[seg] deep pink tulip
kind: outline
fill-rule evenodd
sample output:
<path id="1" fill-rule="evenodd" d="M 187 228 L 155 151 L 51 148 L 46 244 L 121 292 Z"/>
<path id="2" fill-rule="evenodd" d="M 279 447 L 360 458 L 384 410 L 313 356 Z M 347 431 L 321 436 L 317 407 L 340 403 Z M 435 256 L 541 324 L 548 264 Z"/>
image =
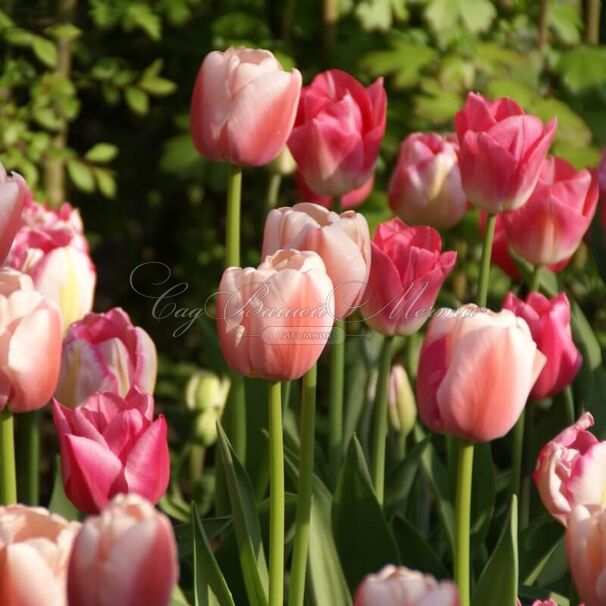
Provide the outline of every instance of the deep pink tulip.
<path id="1" fill-rule="evenodd" d="M 355 208 L 364 203 L 371 193 L 374 185 L 374 174 L 367 182 L 357 189 L 351 191 L 341 197 L 340 202 L 340 207 L 344 210 L 350 210 Z M 301 173 L 298 170 L 295 174 L 295 182 L 301 198 L 303 200 L 317 204 L 329 209 L 334 209 L 335 205 L 335 201 L 332 197 L 315 194 L 307 185 Z"/>
<path id="2" fill-rule="evenodd" d="M 67 606 L 66 591 L 69 559 L 74 539 L 80 528 L 79 522 L 69 522 L 58 515 L 49 513 L 46 509 L 21 505 L 12 505 L 0 508 L 0 605 L 5 606 Z"/>
<path id="3" fill-rule="evenodd" d="M 389 188 L 389 204 L 394 213 L 407 223 L 413 225 L 429 225 L 436 228 L 450 228 L 460 221 L 467 208 L 467 198 L 462 188 L 457 156 L 458 144 L 455 137 L 451 135 L 442 136 L 436 133 L 414 133 L 405 138 L 401 146 L 397 162 L 392 175 Z"/>
<path id="4" fill-rule="evenodd" d="M 26 412 L 43 407 L 50 399 L 57 385 L 61 355 L 61 319 L 56 307 L 41 294 L 35 290 L 31 280 L 27 275 L 6 268 L 0 270 L 0 411 L 6 407 L 13 412 Z"/>
<path id="5" fill-rule="evenodd" d="M 81 403 L 96 392 L 109 391 L 124 397 L 131 387 L 135 386 L 146 393 L 153 393 L 155 385 L 157 369 L 157 356 L 154 344 L 148 334 L 141 328 L 133 325 L 127 313 L 120 308 L 114 308 L 104 314 L 89 313 L 81 320 L 71 325 L 65 337 L 63 347 L 60 378 L 55 397 L 64 405 L 73 407 Z"/>
<path id="6" fill-rule="evenodd" d="M 96 513 L 105 507 L 110 499 L 118 493 L 134 492 L 157 504 L 168 486 L 170 468 L 166 421 L 162 415 L 153 421 L 154 402 L 152 397 L 134 388 L 123 398 L 111 392 L 95 394 L 75 409 L 67 408 L 54 399 L 52 407 L 53 417 L 61 448 L 61 463 L 65 493 L 79 510 L 86 513 Z"/>
<path id="7" fill-rule="evenodd" d="M 288 142 L 289 148 L 306 183 L 312 191 L 319 195 L 332 196 L 342 196 L 363 186 L 373 175 L 381 141 L 385 132 L 387 99 L 382 77 L 365 89 L 351 74 L 333 69 L 321 73 L 315 77 L 311 84 L 303 88 L 294 127 Z"/>
<path id="8" fill-rule="evenodd" d="M 572 165 L 557 157 L 549 156 L 544 163 L 536 188 L 527 203 L 517 211 L 503 214 L 503 221 L 509 243 L 516 253 L 534 265 L 549 265 L 560 262 L 570 257 L 576 250 L 589 227 L 597 206 L 598 194 L 597 178 L 589 170 L 576 171 Z"/>
<path id="9" fill-rule="evenodd" d="M 546 357 L 546 363 L 531 391 L 530 398 L 537 399 L 548 397 L 560 392 L 573 381 L 582 363 L 582 357 L 575 345 L 572 336 L 570 321 L 571 310 L 569 300 L 564 292 L 549 300 L 540 293 L 531 292 L 525 302 L 508 292 L 503 304 L 503 308 L 509 309 L 527 322 L 533 338 L 538 348 Z"/>
<path id="10" fill-rule="evenodd" d="M 281 249 L 311 250 L 319 254 L 334 287 L 333 295 L 335 315 L 336 319 L 342 319 L 352 314 L 359 305 L 367 284 L 371 260 L 369 227 L 366 220 L 362 214 L 350 210 L 339 215 L 319 205 L 310 203 L 299 203 L 291 207 L 284 207 L 270 211 L 265 224 L 262 257 L 270 255 Z"/>
<path id="11" fill-rule="evenodd" d="M 603 606 L 606 602 L 606 585 L 604 581 L 606 573 L 606 509 L 597 505 L 579 505 L 573 509 L 568 519 L 568 524 L 566 532 L 566 546 L 569 565 L 578 594 L 587 606 Z"/>
<path id="12" fill-rule="evenodd" d="M 556 602 L 552 599 L 549 599 L 545 600 L 536 600 L 532 602 L 532 606 L 558 606 L 557 602 Z M 517 606 L 522 606 L 522 604 L 518 598 L 517 602 Z"/>
<path id="13" fill-rule="evenodd" d="M 9 251 L 14 238 L 21 224 L 21 216 L 26 205 L 31 201 L 32 195 L 23 178 L 19 175 L 15 173 L 8 175 L 2 164 L 0 164 L 0 264 L 4 261 Z"/>
<path id="14" fill-rule="evenodd" d="M 450 581 L 439 582 L 431 576 L 403 567 L 388 565 L 375 574 L 370 574 L 365 577 L 357 588 L 354 598 L 354 606 L 460 606 L 460 601 L 456 585 Z"/>
<path id="15" fill-rule="evenodd" d="M 372 259 L 368 287 L 364 295 L 361 310 L 365 322 L 372 328 L 385 335 L 409 335 L 417 331 L 425 322 L 430 314 L 442 284 L 456 262 L 456 252 L 451 251 L 441 252 L 441 239 L 439 233 L 433 228 L 426 226 L 409 227 L 399 219 L 395 218 L 382 224 L 377 229 L 371 245 Z"/>
<path id="16" fill-rule="evenodd" d="M 455 115 L 455 127 L 459 142 L 459 163 L 463 187 L 470 203 L 491 213 L 520 208 L 528 199 L 535 187 L 543 163 L 556 130 L 556 120 L 552 119 L 546 126 L 536 116 L 527 115 L 512 99 L 504 98 L 492 102 L 478 94 L 470 93 L 464 108 Z"/>
<path id="17" fill-rule="evenodd" d="M 470 304 L 456 310 L 442 309 L 437 311 L 428 328 L 420 355 L 417 383 L 417 403 L 420 416 L 426 425 L 434 431 L 453 435 L 475 442 L 487 442 L 503 436 L 513 427 L 523 410 L 532 387 L 543 367 L 546 359 L 534 343 L 527 323 L 507 309 L 497 313 Z"/>
<path id="18" fill-rule="evenodd" d="M 334 320 L 333 286 L 320 256 L 312 251 L 281 250 L 270 256 L 257 268 L 228 268 L 223 274 L 217 299 L 217 327 L 221 347 L 228 365 L 239 374 L 273 380 L 293 380 L 302 377 L 318 359 L 330 335 Z"/>
<path id="19" fill-rule="evenodd" d="M 606 479 L 603 472 L 606 467 L 606 442 L 601 442 L 588 430 L 594 423 L 591 413 L 584 413 L 575 424 L 567 428 L 543 447 L 538 456 L 536 468 L 533 477 L 544 505 L 552 516 L 565 525 L 572 509 L 577 505 L 604 505 L 604 496 L 606 492 Z"/>
<path id="20" fill-rule="evenodd" d="M 271 52 L 263 49 L 230 48 L 223 52 L 213 51 L 206 56 L 199 70 L 192 96 L 190 112 L 190 125 L 194 144 L 200 154 L 213 160 L 224 161 L 246 166 L 260 166 L 270 162 L 277 157 L 290 135 L 296 113 L 301 87 L 301 73 L 295 69 L 290 72 L 285 71 Z"/>
<path id="21" fill-rule="evenodd" d="M 175 538 L 169 519 L 153 507 L 151 503 L 135 495 L 117 495 L 97 517 L 88 517 L 76 538 L 69 563 L 67 600 L 70 606 L 168 606 L 179 575 L 178 558 Z"/>

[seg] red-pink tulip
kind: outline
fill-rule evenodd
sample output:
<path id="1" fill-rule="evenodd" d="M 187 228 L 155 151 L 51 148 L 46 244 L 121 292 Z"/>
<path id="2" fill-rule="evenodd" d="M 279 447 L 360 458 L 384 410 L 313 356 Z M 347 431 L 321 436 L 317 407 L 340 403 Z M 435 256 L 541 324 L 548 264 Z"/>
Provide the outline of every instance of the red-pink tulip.
<path id="1" fill-rule="evenodd" d="M 69 565 L 67 596 L 69 606 L 168 606 L 179 575 L 178 558 L 175 538 L 169 519 L 153 507 L 151 503 L 135 495 L 117 495 L 99 516 L 88 518 L 84 523 L 74 543 Z"/>
<path id="2" fill-rule="evenodd" d="M 556 119 L 551 120 L 545 127 L 539 118 L 527 114 L 511 99 L 504 98 L 492 102 L 477 94 L 471 92 L 464 107 L 455 115 L 455 127 L 459 142 L 459 163 L 463 188 L 470 202 L 474 205 L 492 213 L 520 208 L 528 199 L 535 187 L 543 163 L 556 130 Z"/>
<path id="3" fill-rule="evenodd" d="M 295 69 L 290 72 L 285 72 L 271 51 L 245 48 L 228 48 L 225 52 L 213 51 L 206 56 L 199 70 L 192 96 L 190 112 L 190 125 L 194 143 L 200 154 L 213 160 L 226 161 L 245 166 L 257 166 L 267 164 L 277 157 L 290 135 L 296 113 L 301 87 L 301 73 Z"/>
<path id="4" fill-rule="evenodd" d="M 265 226 L 262 257 L 270 255 L 281 249 L 311 250 L 319 254 L 334 287 L 333 295 L 335 315 L 336 319 L 342 319 L 350 315 L 359 305 L 367 283 L 370 265 L 370 236 L 367 222 L 363 215 L 352 211 L 345 212 L 340 215 L 316 204 L 308 203 L 298 203 L 292 207 L 285 207 L 272 210 L 268 215 Z"/>
<path id="5" fill-rule="evenodd" d="M 531 391 L 530 397 L 536 399 L 544 398 L 558 393 L 573 381 L 582 363 L 582 356 L 573 342 L 570 321 L 570 304 L 565 293 L 561 293 L 550 300 L 538 293 L 532 291 L 524 302 L 511 293 L 508 293 L 503 303 L 503 308 L 509 309 L 527 322 L 533 338 L 538 348 L 546 357 L 546 363 Z"/>
<path id="6" fill-rule="evenodd" d="M 303 88 L 294 127 L 288 142 L 290 150 L 308 187 L 318 195 L 341 196 L 361 187 L 368 182 L 373 174 L 381 142 L 385 131 L 387 97 L 381 78 L 366 89 L 350 74 L 333 68 L 316 76 L 310 85 Z"/>
<path id="7" fill-rule="evenodd" d="M 460 221 L 467 208 L 467 198 L 462 188 L 457 156 L 458 144 L 452 135 L 443 136 L 435 133 L 415 133 L 410 135 L 403 141 L 389 187 L 389 204 L 394 213 L 407 223 L 414 225 L 428 225 L 438 228 L 450 228 Z"/>
<path id="8" fill-rule="evenodd" d="M 566 533 L 566 546 L 569 565 L 578 594 L 587 606 L 603 606 L 606 602 L 606 584 L 604 580 L 606 573 L 606 509 L 595 505 L 585 506 L 581 505 L 574 508 L 569 517 Z"/>
<path id="9" fill-rule="evenodd" d="M 539 454 L 533 477 L 544 505 L 551 515 L 565 525 L 572 509 L 577 505 L 595 505 L 604 506 L 604 496 L 606 492 L 606 479 L 603 474 L 606 463 L 606 442 L 601 442 L 588 430 L 594 423 L 591 413 L 584 413 L 575 424 L 567 428 L 543 447 Z"/>
<path id="10" fill-rule="evenodd" d="M 441 238 L 436 230 L 427 226 L 409 227 L 399 219 L 395 218 L 380 225 L 377 229 L 371 245 L 372 259 L 368 287 L 364 295 L 361 310 L 365 322 L 372 328 L 385 335 L 409 335 L 415 332 L 422 326 L 429 316 L 442 284 L 456 262 L 456 252 L 451 251 L 441 252 Z"/>
<path id="11" fill-rule="evenodd" d="M 79 522 L 69 522 L 58 515 L 49 513 L 46 509 L 19 505 L 0 507 L 0 605 L 5 606 L 67 606 L 66 593 L 69 557 L 75 537 L 80 527 Z"/>
<path id="12" fill-rule="evenodd" d="M 152 397 L 134 388 L 123 398 L 109 392 L 95 394 L 75 409 L 63 406 L 57 400 L 53 401 L 52 412 L 61 448 L 61 460 L 63 481 L 66 495 L 82 512 L 95 513 L 102 509 L 115 494 L 133 492 L 157 503 L 165 492 L 169 481 L 170 468 L 166 421 L 162 415 L 153 421 L 154 402 Z"/>
<path id="13" fill-rule="evenodd" d="M 35 290 L 30 277 L 6 268 L 0 271 L 0 411 L 6 407 L 13 412 L 26 412 L 43 407 L 50 399 L 57 385 L 61 355 L 61 319 L 56 307 L 41 294 Z"/>
<path id="14" fill-rule="evenodd" d="M 334 319 L 333 286 L 320 256 L 312 251 L 281 250 L 270 256 L 257 268 L 228 268 L 223 274 L 217 299 L 217 327 L 222 351 L 229 366 L 240 374 L 274 380 L 293 380 L 302 377 L 318 359 L 330 335 Z"/>
<path id="15" fill-rule="evenodd" d="M 24 180 L 20 175 L 13 173 L 9 176 L 1 163 L 0 165 L 0 263 L 4 261 L 9 251 L 14 238 L 21 224 L 21 216 L 24 209 L 32 197 L 31 193 L 28 188 Z"/>
<path id="16" fill-rule="evenodd" d="M 340 207 L 344 210 L 350 210 L 355 208 L 364 203 L 371 193 L 374 185 L 374 174 L 367 182 L 360 187 L 343 195 L 340 200 Z M 298 170 L 295 174 L 295 182 L 300 195 L 301 199 L 317 204 L 329 209 L 334 209 L 335 205 L 335 200 L 330 196 L 325 196 L 314 193 L 307 185 L 301 173 Z"/>
<path id="17" fill-rule="evenodd" d="M 434 431 L 453 435 L 475 442 L 490 441 L 503 436 L 513 427 L 522 412 L 531 389 L 545 364 L 545 357 L 537 348 L 526 322 L 507 309 L 497 313 L 470 304 L 456 310 L 440 309 L 430 323 L 421 350 L 417 379 L 417 403 L 420 416 L 426 425 Z"/>
<path id="18" fill-rule="evenodd" d="M 560 262 L 570 257 L 576 250 L 589 227 L 597 206 L 598 194 L 597 178 L 589 170 L 576 171 L 572 165 L 559 158 L 551 156 L 544 162 L 536 188 L 527 203 L 517 211 L 503 214 L 503 222 L 506 230 L 508 242 L 516 253 L 534 265 L 549 265 Z"/>
<path id="19" fill-rule="evenodd" d="M 71 325 L 65 337 L 63 347 L 60 378 L 55 396 L 62 404 L 72 407 L 81 403 L 96 392 L 109 391 L 124 397 L 133 385 L 148 393 L 153 393 L 157 370 L 157 356 L 154 344 L 148 334 L 141 328 L 133 325 L 127 313 L 120 308 L 114 308 L 103 314 L 89 313 L 81 320 Z"/>
<path id="20" fill-rule="evenodd" d="M 460 601 L 456 585 L 450 581 L 439 582 L 431 576 L 403 567 L 396 567 L 392 565 L 388 565 L 375 574 L 368 574 L 357 588 L 354 599 L 354 606 L 460 606 Z"/>

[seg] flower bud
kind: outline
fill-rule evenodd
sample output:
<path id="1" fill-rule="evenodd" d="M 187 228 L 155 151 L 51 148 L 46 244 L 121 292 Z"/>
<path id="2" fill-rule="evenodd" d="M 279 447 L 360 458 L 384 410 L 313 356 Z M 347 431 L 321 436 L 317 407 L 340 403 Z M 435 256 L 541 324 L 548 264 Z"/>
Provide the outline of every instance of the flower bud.
<path id="1" fill-rule="evenodd" d="M 406 371 L 402 365 L 397 364 L 392 367 L 389 382 L 389 388 L 388 399 L 389 407 L 388 411 L 389 415 L 389 419 L 394 430 L 404 436 L 408 435 L 415 425 L 417 413 L 415 397 Z"/>
<path id="2" fill-rule="evenodd" d="M 276 173 L 282 176 L 287 176 L 293 174 L 297 167 L 297 165 L 287 145 L 284 145 L 282 149 L 276 158 L 269 165 L 272 172 Z"/>

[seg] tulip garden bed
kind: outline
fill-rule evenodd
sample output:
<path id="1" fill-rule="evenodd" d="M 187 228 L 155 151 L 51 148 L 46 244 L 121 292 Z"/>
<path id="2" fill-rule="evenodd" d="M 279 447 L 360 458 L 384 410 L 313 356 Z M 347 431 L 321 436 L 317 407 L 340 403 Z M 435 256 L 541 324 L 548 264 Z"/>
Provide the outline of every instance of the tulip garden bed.
<path id="1" fill-rule="evenodd" d="M 3 55 L 0 88 L 0 606 L 606 606 L 606 307 L 606 167 L 604 110 L 606 65 L 600 1 L 380 0 L 223 0 L 64 0 L 8 4 L 0 10 Z"/>

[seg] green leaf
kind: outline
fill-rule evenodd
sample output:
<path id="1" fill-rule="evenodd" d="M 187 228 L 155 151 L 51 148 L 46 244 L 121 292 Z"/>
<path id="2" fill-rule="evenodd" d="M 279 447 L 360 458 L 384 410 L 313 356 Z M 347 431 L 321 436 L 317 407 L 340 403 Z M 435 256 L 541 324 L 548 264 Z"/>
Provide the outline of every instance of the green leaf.
<path id="1" fill-rule="evenodd" d="M 71 159 L 67 161 L 67 170 L 71 180 L 78 189 L 88 193 L 93 192 L 95 188 L 95 182 L 91 168 L 78 159 Z"/>
<path id="2" fill-rule="evenodd" d="M 153 13 L 151 7 L 145 4 L 138 4 L 130 3 L 127 9 L 124 22 L 127 29 L 131 29 L 136 27 L 144 31 L 151 39 L 156 41 L 161 38 L 161 21 L 159 17 Z"/>
<path id="3" fill-rule="evenodd" d="M 562 76 L 563 81 L 566 87 L 573 93 L 578 93 L 585 89 L 600 87 L 606 83 L 606 48 L 594 46 L 582 46 L 563 53 L 557 66 L 557 70 Z"/>
<path id="4" fill-rule="evenodd" d="M 496 10 L 491 0 L 429 0 L 425 12 L 425 16 L 436 33 L 453 30 L 461 25 L 474 34 L 483 32 L 489 29 L 496 15 Z"/>
<path id="5" fill-rule="evenodd" d="M 370 572 L 378 570 L 387 563 L 397 564 L 399 560 L 398 550 L 372 486 L 363 451 L 355 435 L 350 444 L 343 466 L 340 471 L 335 492 L 332 510 L 332 525 L 335 542 L 350 590 L 354 591 L 364 576 Z"/>
<path id="6" fill-rule="evenodd" d="M 546 512 L 531 521 L 531 525 L 522 531 L 520 538 L 520 580 L 524 585 L 533 585 L 544 568 L 549 559 L 563 539 L 564 530 L 561 524 L 557 522 Z"/>
<path id="7" fill-rule="evenodd" d="M 263 547 L 253 488 L 245 470 L 233 450 L 223 429 L 218 423 L 218 445 L 230 502 L 236 539 L 238 543 L 243 576 L 250 602 L 256 604 L 267 604 L 268 598 L 268 573 Z"/>
<path id="8" fill-rule="evenodd" d="M 111 199 L 115 197 L 116 191 L 116 182 L 112 172 L 106 169 L 98 168 L 94 168 L 94 174 L 97 184 L 99 190 L 104 197 Z"/>
<path id="9" fill-rule="evenodd" d="M 79 519 L 79 511 L 71 502 L 67 497 L 64 491 L 61 469 L 60 456 L 55 456 L 55 468 L 53 488 L 50 502 L 48 508 L 50 512 L 60 515 L 70 521 Z"/>
<path id="10" fill-rule="evenodd" d="M 580 35 L 583 25 L 580 12 L 578 7 L 578 3 L 574 0 L 559 0 L 558 2 L 549 2 L 548 17 L 549 25 L 559 40 L 568 45 L 574 45 L 580 42 Z"/>
<path id="11" fill-rule="evenodd" d="M 195 606 L 209 606 L 216 603 L 222 606 L 235 606 L 231 593 L 213 553 L 198 514 L 196 505 L 192 501 L 191 508 L 192 512 L 193 542 L 194 557 L 193 561 L 194 571 L 194 586 Z"/>
<path id="12" fill-rule="evenodd" d="M 55 67 L 57 62 L 57 50 L 55 44 L 51 41 L 40 36 L 34 36 L 32 40 L 32 49 L 37 58 L 42 62 L 49 67 Z"/>
<path id="13" fill-rule="evenodd" d="M 472 606 L 515 606 L 517 598 L 518 580 L 518 554 L 517 535 L 518 531 L 517 516 L 517 498 L 513 494 L 509 516 L 498 542 L 479 579 L 473 594 Z"/>
<path id="14" fill-rule="evenodd" d="M 471 516 L 471 531 L 473 544 L 480 545 L 484 541 L 492 519 L 496 496 L 496 479 L 490 443 L 476 444 L 473 464 Z"/>
<path id="15" fill-rule="evenodd" d="M 125 99 L 127 104 L 132 111 L 138 114 L 143 115 L 147 114 L 149 110 L 149 96 L 142 90 L 134 86 L 129 86 L 125 91 Z"/>
<path id="16" fill-rule="evenodd" d="M 367 31 L 372 31 L 376 30 L 386 32 L 392 27 L 394 20 L 403 21 L 408 17 L 408 12 L 406 6 L 406 0 L 361 0 L 356 7 L 355 14 L 362 26 Z"/>
<path id="17" fill-rule="evenodd" d="M 91 162 L 99 164 L 107 163 L 114 159 L 118 153 L 118 149 L 115 145 L 107 143 L 97 143 L 85 153 L 85 158 Z"/>
<path id="18" fill-rule="evenodd" d="M 70 23 L 60 23 L 49 27 L 45 30 L 47 34 L 58 40 L 72 41 L 78 38 L 82 35 L 82 30 Z"/>
<path id="19" fill-rule="evenodd" d="M 176 585 L 171 596 L 171 600 L 168 606 L 189 606 L 189 602 L 187 600 L 180 587 Z"/>
<path id="20" fill-rule="evenodd" d="M 159 77 L 155 77 L 142 80 L 139 81 L 139 87 L 150 94 L 156 96 L 166 96 L 175 92 L 176 88 L 176 84 L 173 82 L 167 79 Z"/>
<path id="21" fill-rule="evenodd" d="M 402 461 L 388 474 L 385 485 L 385 509 L 389 511 L 407 498 L 418 470 L 420 462 L 421 456 L 429 443 L 429 438 L 426 438 L 414 446 Z"/>

